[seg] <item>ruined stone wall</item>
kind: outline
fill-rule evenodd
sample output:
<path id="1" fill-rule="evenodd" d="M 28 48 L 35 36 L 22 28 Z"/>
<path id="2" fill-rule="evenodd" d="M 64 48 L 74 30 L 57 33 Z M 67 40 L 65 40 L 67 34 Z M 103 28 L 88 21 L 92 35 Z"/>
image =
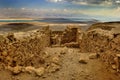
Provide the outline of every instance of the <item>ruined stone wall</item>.
<path id="1" fill-rule="evenodd" d="M 115 58 L 118 57 L 120 57 L 115 55 L 120 54 L 120 33 L 115 33 L 111 31 L 107 30 L 104 30 L 99 28 L 96 29 L 89 30 L 86 32 L 84 32 L 82 38 L 80 42 L 79 40 L 80 44 L 80 51 L 83 52 L 91 52 L 100 54 L 101 57 L 100 57 L 109 67 L 116 68 L 118 67 L 115 67 L 119 65 L 115 63 L 117 62 L 116 61 Z M 116 66 L 114 67 L 112 66 L 114 65 Z"/>
<path id="2" fill-rule="evenodd" d="M 80 44 L 80 48 L 81 52 L 103 52 L 109 49 L 110 46 L 108 46 L 110 41 L 114 38 L 114 36 L 112 32 L 100 29 L 96 29 L 89 31 L 83 34 L 83 36 Z"/>
<path id="3" fill-rule="evenodd" d="M 27 66 L 40 67 L 44 62 L 44 61 L 43 57 L 41 53 L 42 49 L 44 49 L 44 47 L 48 47 L 50 44 L 50 31 L 46 29 L 41 30 L 43 31 L 37 31 L 32 34 L 30 34 L 30 36 L 24 38 L 19 40 L 14 37 L 14 33 L 13 35 L 8 35 L 5 37 L 1 36 L 0 43 L 0 67 L 11 66 L 11 67 L 18 66 Z"/>
<path id="4" fill-rule="evenodd" d="M 77 36 L 78 28 L 73 28 L 75 27 L 68 26 L 66 30 L 64 31 L 62 39 L 62 44 L 66 43 L 75 42 L 77 41 Z"/>
<path id="5" fill-rule="evenodd" d="M 60 46 L 64 46 L 74 48 L 79 48 L 79 44 L 78 43 L 80 38 L 81 40 L 81 34 L 82 32 L 79 25 L 68 25 L 66 29 L 63 31 L 52 31 L 51 36 L 51 43 L 52 45 L 56 45 L 56 44 Z"/>

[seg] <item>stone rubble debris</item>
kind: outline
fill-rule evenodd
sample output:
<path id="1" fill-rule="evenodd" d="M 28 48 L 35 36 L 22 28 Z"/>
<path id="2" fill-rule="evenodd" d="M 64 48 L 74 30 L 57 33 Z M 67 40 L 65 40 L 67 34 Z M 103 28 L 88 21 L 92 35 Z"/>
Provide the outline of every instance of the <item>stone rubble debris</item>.
<path id="1" fill-rule="evenodd" d="M 106 63 L 107 65 L 111 66 L 115 69 L 116 67 L 116 71 L 119 71 L 120 67 L 120 63 L 119 60 L 120 60 L 116 55 L 116 54 L 120 54 L 120 30 L 117 30 L 117 31 L 118 32 L 113 32 L 120 28 L 117 27 L 120 27 L 119 22 L 107 22 L 105 23 L 101 23 L 93 24 L 87 31 L 83 33 L 82 39 L 79 41 L 80 47 L 80 52 L 93 53 L 99 53 L 100 57 L 100 59 Z M 94 54 L 94 57 L 96 57 L 96 54 Z M 93 57 L 93 55 L 88 56 L 91 57 Z"/>

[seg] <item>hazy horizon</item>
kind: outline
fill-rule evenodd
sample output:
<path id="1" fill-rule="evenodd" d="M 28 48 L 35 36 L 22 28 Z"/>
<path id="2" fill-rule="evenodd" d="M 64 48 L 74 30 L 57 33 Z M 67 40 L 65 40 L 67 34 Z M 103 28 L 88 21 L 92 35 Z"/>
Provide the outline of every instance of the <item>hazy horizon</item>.
<path id="1" fill-rule="evenodd" d="M 94 19 L 102 21 L 120 21 L 120 0 L 0 0 L 0 18 L 9 18 L 11 17 L 26 18 L 24 17 L 29 18 L 77 18 L 90 19 Z"/>

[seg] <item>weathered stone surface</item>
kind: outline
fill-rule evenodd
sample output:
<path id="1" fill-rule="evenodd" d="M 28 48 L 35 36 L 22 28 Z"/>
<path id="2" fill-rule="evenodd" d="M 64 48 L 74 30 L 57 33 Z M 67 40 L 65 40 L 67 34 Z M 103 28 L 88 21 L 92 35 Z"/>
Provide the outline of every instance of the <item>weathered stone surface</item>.
<path id="1" fill-rule="evenodd" d="M 88 63 L 86 59 L 80 58 L 79 61 L 79 63 L 83 64 L 87 64 Z"/>
<path id="2" fill-rule="evenodd" d="M 37 32 L 39 31 L 22 32 L 25 34 L 23 35 L 22 33 L 22 35 L 18 33 L 6 34 L 5 39 L 3 42 L 0 42 L 0 53 L 1 53 L 0 57 L 1 61 L 0 62 L 13 67 L 19 65 L 26 66 L 30 66 L 32 65 L 30 64 L 34 64 L 32 66 L 34 67 L 40 67 L 40 64 L 42 64 L 46 61 L 43 59 L 48 57 L 48 54 L 47 53 L 43 54 L 41 52 L 43 48 L 48 47 L 50 43 L 49 38 L 50 40 L 49 30 L 45 31 L 44 30 L 42 31 Z M 20 38 L 16 38 L 16 36 L 18 36 L 18 37 L 21 36 Z M 38 65 L 36 64 L 41 63 Z M 13 35 L 17 35 L 15 36 Z M 25 36 L 26 35 L 28 36 Z"/>
<path id="3" fill-rule="evenodd" d="M 23 69 L 19 66 L 17 66 L 13 68 L 13 74 L 19 74 L 22 70 Z"/>
<path id="4" fill-rule="evenodd" d="M 59 71 L 60 67 L 59 65 L 52 63 L 47 67 L 47 72 L 49 72 L 53 73 L 57 71 Z"/>
<path id="5" fill-rule="evenodd" d="M 66 54 L 68 52 L 68 48 L 66 47 L 64 47 L 61 52 L 61 54 Z"/>
<path id="6" fill-rule="evenodd" d="M 80 51 L 83 52 L 98 53 L 100 53 L 100 57 L 107 65 L 112 66 L 112 64 L 116 63 L 117 65 L 116 64 L 117 68 L 116 70 L 118 70 L 116 71 L 120 70 L 120 66 L 118 66 L 117 67 L 118 63 L 118 60 L 117 62 L 113 59 L 118 55 L 115 55 L 120 53 L 120 32 L 118 24 L 119 26 L 119 22 L 113 22 L 109 23 L 109 22 L 107 23 L 102 23 L 94 24 L 85 32 L 84 32 L 82 37 L 80 41 L 79 40 L 80 44 Z"/>
<path id="7" fill-rule="evenodd" d="M 97 59 L 99 56 L 99 54 L 95 53 L 90 53 L 89 58 L 90 59 Z"/>
<path id="8" fill-rule="evenodd" d="M 112 69 L 116 70 L 117 68 L 115 64 L 114 64 L 110 67 L 112 67 Z"/>
<path id="9" fill-rule="evenodd" d="M 53 57 L 52 60 L 53 63 L 58 64 L 59 64 L 60 60 L 59 57 Z"/>
<path id="10" fill-rule="evenodd" d="M 114 37 L 113 32 L 109 31 L 107 31 L 100 29 L 93 29 L 95 30 L 91 30 L 85 33 L 84 34 L 82 40 L 80 42 L 80 48 L 81 52 L 103 52 L 109 49 L 110 48 L 109 43 Z"/>
<path id="11" fill-rule="evenodd" d="M 79 48 L 79 44 L 76 42 L 71 42 L 69 43 L 65 43 L 64 46 L 72 48 Z"/>
<path id="12" fill-rule="evenodd" d="M 28 67 L 25 67 L 23 72 L 27 72 L 31 74 L 32 73 L 34 73 L 35 69 L 35 68 L 31 66 L 26 66 Z"/>
<path id="13" fill-rule="evenodd" d="M 35 72 L 37 76 L 42 76 L 45 72 L 45 68 L 44 67 L 41 67 L 36 69 L 35 68 Z"/>
<path id="14" fill-rule="evenodd" d="M 11 71 L 14 75 L 20 74 L 22 71 L 22 67 L 21 66 L 17 66 L 13 67 L 8 66 L 7 69 Z"/>
<path id="15" fill-rule="evenodd" d="M 3 51 L 2 54 L 5 58 L 8 54 L 6 51 Z"/>

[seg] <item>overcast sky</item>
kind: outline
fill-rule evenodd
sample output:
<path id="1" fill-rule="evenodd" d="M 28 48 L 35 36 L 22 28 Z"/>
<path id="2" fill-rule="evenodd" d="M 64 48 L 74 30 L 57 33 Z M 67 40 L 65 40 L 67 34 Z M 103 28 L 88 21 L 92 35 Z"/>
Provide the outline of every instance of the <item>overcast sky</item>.
<path id="1" fill-rule="evenodd" d="M 37 17 L 68 17 L 85 18 L 93 18 L 103 20 L 120 20 L 120 0 L 0 0 L 0 16 L 4 17 L 9 16 L 19 16 L 24 17 L 28 16 Z"/>

